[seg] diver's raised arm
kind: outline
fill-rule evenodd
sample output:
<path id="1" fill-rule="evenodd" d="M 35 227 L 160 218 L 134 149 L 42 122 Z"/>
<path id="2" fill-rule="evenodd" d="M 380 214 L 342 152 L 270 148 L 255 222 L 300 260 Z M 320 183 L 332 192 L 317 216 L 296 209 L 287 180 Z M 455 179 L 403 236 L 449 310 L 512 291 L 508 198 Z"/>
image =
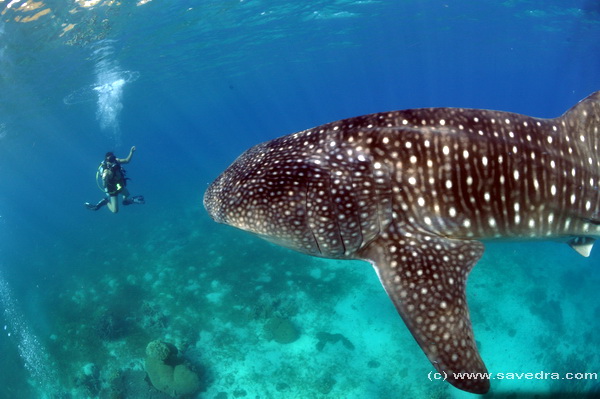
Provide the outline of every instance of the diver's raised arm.
<path id="1" fill-rule="evenodd" d="M 126 158 L 117 160 L 121 163 L 129 163 L 132 157 L 134 152 L 136 151 L 136 147 L 134 146 L 132 146 L 129 154 Z"/>

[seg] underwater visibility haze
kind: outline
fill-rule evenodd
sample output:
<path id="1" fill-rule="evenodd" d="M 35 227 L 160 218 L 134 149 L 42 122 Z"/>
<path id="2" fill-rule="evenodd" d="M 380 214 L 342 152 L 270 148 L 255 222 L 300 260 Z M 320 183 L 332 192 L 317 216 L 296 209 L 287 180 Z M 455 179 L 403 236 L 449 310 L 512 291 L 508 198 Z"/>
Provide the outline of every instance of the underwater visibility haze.
<path id="1" fill-rule="evenodd" d="M 245 150 L 257 144 L 327 123 L 366 114 L 425 107 L 455 107 L 499 110 L 543 118 L 555 118 L 600 87 L 600 7 L 596 1 L 387 1 L 327 0 L 306 2 L 277 0 L 188 1 L 142 0 L 136 2 L 0 0 L 0 393 L 0 398 L 401 398 L 476 397 L 445 382 L 420 349 L 424 344 L 412 323 L 406 327 L 367 261 L 312 258 L 263 241 L 257 237 L 213 222 L 203 207 L 203 196 L 212 181 Z M 470 273 L 466 293 L 475 340 L 467 342 L 480 354 L 491 377 L 488 397 L 595 397 L 600 394 L 600 294 L 600 251 L 596 248 L 585 258 L 560 241 L 485 242 L 486 251 Z M 124 159 L 133 145 L 137 149 L 125 167 L 129 193 L 144 196 L 146 203 L 121 206 L 118 213 L 86 209 L 84 202 L 95 203 L 105 195 L 95 173 L 108 151 Z M 582 183 L 582 210 L 598 209 L 598 173 Z M 444 113 L 439 131 L 445 135 L 456 120 Z M 536 155 L 580 177 L 541 149 Z M 529 171 L 515 167 L 506 172 L 522 181 Z M 403 141 L 400 156 L 419 158 Z M 583 132 L 573 139 L 594 141 L 593 132 Z M 548 214 L 542 214 L 548 229 L 558 228 Z M 524 196 L 518 203 L 517 213 L 531 205 Z M 423 193 L 414 203 L 430 203 L 430 193 Z M 509 132 L 527 137 L 527 128 Z M 477 159 L 470 148 L 463 159 Z M 405 320 L 413 314 L 398 306 Z"/>

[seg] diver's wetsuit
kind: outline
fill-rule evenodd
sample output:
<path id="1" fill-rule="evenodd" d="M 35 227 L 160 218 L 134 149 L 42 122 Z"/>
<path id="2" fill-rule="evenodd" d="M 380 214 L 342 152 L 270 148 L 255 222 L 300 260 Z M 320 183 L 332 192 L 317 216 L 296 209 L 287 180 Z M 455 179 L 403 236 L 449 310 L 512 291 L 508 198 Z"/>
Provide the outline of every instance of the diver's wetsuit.
<path id="1" fill-rule="evenodd" d="M 126 184 L 126 180 L 124 175 L 124 171 L 118 161 L 111 163 L 104 161 L 101 166 L 102 168 L 102 175 L 105 170 L 109 170 L 113 173 L 105 180 L 105 189 L 107 194 L 111 196 L 117 196 L 125 188 Z"/>
<path id="2" fill-rule="evenodd" d="M 120 193 L 124 196 L 123 201 L 123 205 L 138 204 L 144 204 L 145 202 L 143 196 L 128 197 L 129 193 L 126 186 L 125 170 L 121 167 L 121 163 L 117 159 L 113 158 L 112 160 L 106 160 L 101 163 L 98 169 L 98 172 L 102 178 L 103 186 L 107 196 L 94 205 L 86 202 L 84 205 L 91 210 L 97 210 L 110 202 L 110 197 L 117 197 Z M 109 173 L 105 174 L 106 170 L 111 172 Z"/>

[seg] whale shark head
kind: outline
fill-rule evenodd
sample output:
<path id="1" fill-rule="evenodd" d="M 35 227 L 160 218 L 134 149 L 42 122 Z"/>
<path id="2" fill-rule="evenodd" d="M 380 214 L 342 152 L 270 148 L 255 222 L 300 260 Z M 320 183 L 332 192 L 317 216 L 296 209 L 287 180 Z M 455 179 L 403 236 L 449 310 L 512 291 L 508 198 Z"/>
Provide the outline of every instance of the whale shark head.
<path id="1" fill-rule="evenodd" d="M 453 108 L 429 108 L 372 114 L 338 121 L 262 143 L 246 151 L 209 186 L 204 198 L 205 208 L 214 220 L 254 233 L 270 241 L 311 255 L 342 259 L 363 259 L 373 265 L 388 295 L 417 342 L 443 378 L 458 388 L 475 393 L 486 393 L 491 385 L 475 341 L 465 294 L 468 275 L 485 250 L 482 241 L 497 239 L 552 239 L 565 241 L 586 257 L 600 233 L 600 91 L 586 98 L 558 119 L 541 119 L 499 111 Z"/>
<path id="2" fill-rule="evenodd" d="M 252 233 L 277 244 L 313 255 L 318 255 L 319 251 L 313 244 L 311 233 L 304 220 L 308 212 L 306 193 L 311 171 L 308 164 L 302 163 L 284 153 L 270 142 L 257 145 L 246 151 L 209 186 L 204 197 L 204 205 L 210 216 L 217 222 L 227 224 Z"/>
<path id="3" fill-rule="evenodd" d="M 246 151 L 209 186 L 204 197 L 204 206 L 214 220 L 254 233 L 272 242 L 310 255 L 334 258 L 353 258 L 357 250 L 375 238 L 391 221 L 389 176 L 384 174 L 379 163 L 372 163 L 367 154 L 342 142 L 337 143 L 316 131 L 306 131 L 257 145 Z"/>

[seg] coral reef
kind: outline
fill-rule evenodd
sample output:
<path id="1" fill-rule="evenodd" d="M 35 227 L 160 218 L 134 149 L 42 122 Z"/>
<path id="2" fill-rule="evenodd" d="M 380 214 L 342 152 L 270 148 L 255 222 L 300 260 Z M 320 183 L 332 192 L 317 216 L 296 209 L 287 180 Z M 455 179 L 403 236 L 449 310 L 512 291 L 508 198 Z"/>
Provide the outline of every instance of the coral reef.
<path id="1" fill-rule="evenodd" d="M 196 392 L 200 389 L 200 381 L 198 375 L 193 371 L 177 357 L 178 350 L 171 344 L 156 340 L 149 343 L 146 348 L 146 356 L 145 361 L 146 371 L 152 384 L 156 389 L 173 397 L 182 397 L 190 395 Z"/>
<path id="2" fill-rule="evenodd" d="M 139 323 L 145 329 L 151 329 L 160 330 L 166 328 L 167 324 L 167 317 L 160 309 L 157 305 L 149 301 L 144 301 L 142 304 Z"/>
<path id="3" fill-rule="evenodd" d="M 117 340 L 127 335 L 131 327 L 125 315 L 118 311 L 102 309 L 95 328 L 100 338 L 109 341 Z"/>
<path id="4" fill-rule="evenodd" d="M 299 338 L 300 334 L 296 327 L 287 319 L 275 316 L 269 319 L 266 323 L 264 327 L 265 337 L 270 340 L 274 340 L 279 343 L 284 344 L 291 343 L 295 341 Z"/>
<path id="5" fill-rule="evenodd" d="M 317 380 L 316 385 L 317 390 L 321 393 L 325 395 L 329 394 L 334 387 L 336 383 L 336 380 L 330 375 L 328 374 Z"/>
<path id="6" fill-rule="evenodd" d="M 351 341 L 341 334 L 337 333 L 338 334 L 333 334 L 325 332 L 318 332 L 317 335 L 318 342 L 316 345 L 316 350 L 322 351 L 327 344 L 334 344 L 340 341 L 346 348 L 350 350 L 354 350 L 355 348 Z"/>
<path id="7" fill-rule="evenodd" d="M 83 368 L 80 373 L 75 379 L 75 383 L 86 395 L 92 397 L 98 396 L 101 389 L 101 385 L 100 374 L 98 367 L 92 363 L 87 363 Z"/>
<path id="8" fill-rule="evenodd" d="M 146 380 L 146 372 L 139 370 L 125 370 L 112 380 L 107 394 L 100 398 L 119 399 L 137 398 L 152 399 L 168 399 L 172 396 L 157 391 L 150 386 Z"/>

